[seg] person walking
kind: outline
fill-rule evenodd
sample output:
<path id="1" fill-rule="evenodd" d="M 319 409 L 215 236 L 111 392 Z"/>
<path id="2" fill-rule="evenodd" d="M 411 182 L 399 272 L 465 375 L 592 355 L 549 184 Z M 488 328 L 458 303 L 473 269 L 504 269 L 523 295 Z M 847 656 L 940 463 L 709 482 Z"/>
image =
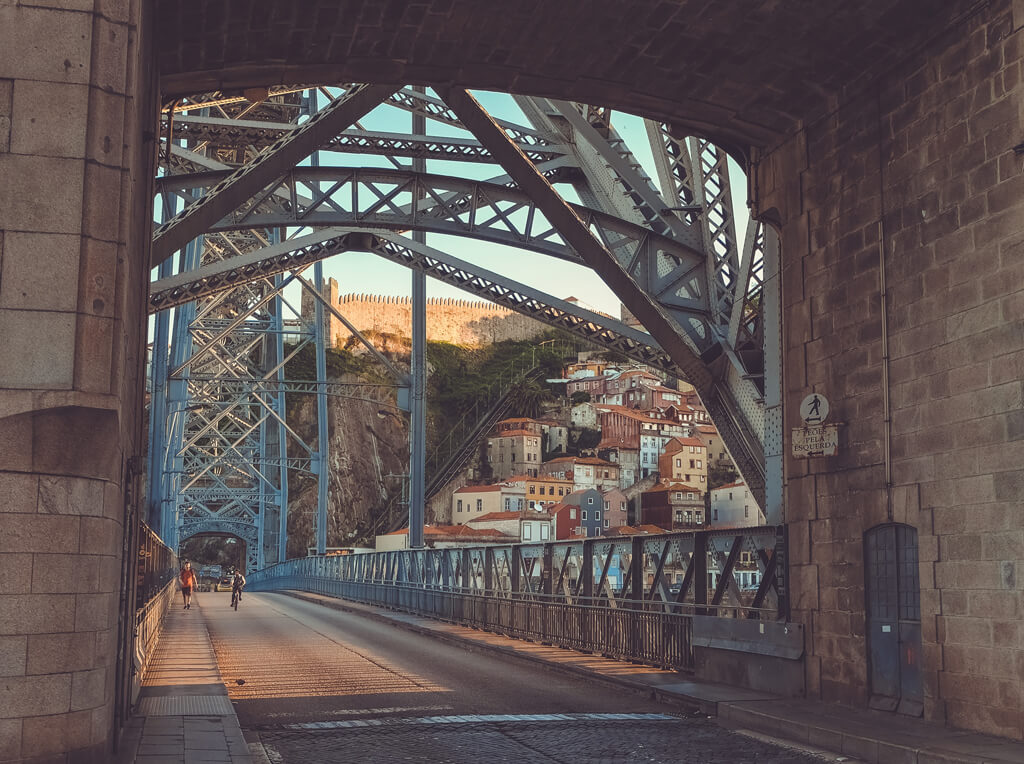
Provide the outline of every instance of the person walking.
<path id="1" fill-rule="evenodd" d="M 192 594 L 198 583 L 197 578 L 190 562 L 186 561 L 180 573 L 180 584 L 183 597 L 184 609 L 190 609 Z"/>

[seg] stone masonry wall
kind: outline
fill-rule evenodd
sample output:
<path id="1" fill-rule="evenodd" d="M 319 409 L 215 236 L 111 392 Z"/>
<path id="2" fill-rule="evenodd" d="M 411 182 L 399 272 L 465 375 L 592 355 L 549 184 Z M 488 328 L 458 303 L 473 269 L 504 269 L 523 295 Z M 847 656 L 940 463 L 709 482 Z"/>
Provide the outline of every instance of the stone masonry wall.
<path id="1" fill-rule="evenodd" d="M 77 0 L 57 3 L 0 3 L 0 294 L 0 761 L 110 762 L 124 675 L 118 673 L 119 615 L 125 522 L 138 492 L 133 457 L 141 452 L 142 381 L 149 226 L 154 144 L 142 139 L 144 129 L 152 131 L 154 109 L 142 123 L 136 94 L 153 84 L 140 60 L 139 1 Z"/>
<path id="2" fill-rule="evenodd" d="M 760 159 L 756 171 L 759 214 L 780 224 L 783 257 L 785 433 L 797 426 L 799 401 L 811 391 L 823 393 L 832 403 L 832 421 L 845 422 L 840 454 L 829 459 L 787 460 L 787 516 L 791 539 L 790 578 L 794 618 L 807 626 L 807 694 L 862 707 L 868 696 L 863 533 L 886 522 L 908 523 L 919 532 L 925 717 L 963 727 L 1019 738 L 1024 736 L 1024 440 L 1024 159 L 1013 148 L 1024 140 L 1024 3 L 995 0 L 956 24 L 866 90 L 840 98 L 833 112 Z M 891 493 L 887 491 L 885 397 L 888 388 L 891 410 Z M 888 377 L 886 381 L 883 309 L 888 326 Z M 883 306 L 880 249 L 884 252 L 886 295 Z"/>

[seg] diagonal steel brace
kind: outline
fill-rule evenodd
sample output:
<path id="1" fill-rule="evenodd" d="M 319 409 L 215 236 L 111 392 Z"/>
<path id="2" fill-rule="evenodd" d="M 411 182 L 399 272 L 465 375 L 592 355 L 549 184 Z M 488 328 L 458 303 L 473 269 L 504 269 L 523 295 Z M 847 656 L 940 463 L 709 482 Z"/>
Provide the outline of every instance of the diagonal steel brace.
<path id="1" fill-rule="evenodd" d="M 358 85 L 336 101 L 315 114 L 299 128 L 283 136 L 265 149 L 250 162 L 240 167 L 213 188 L 155 231 L 152 244 L 151 267 L 155 267 L 196 237 L 204 233 L 223 217 L 285 174 L 301 160 L 366 114 L 398 90 L 398 86 L 380 85 Z"/>

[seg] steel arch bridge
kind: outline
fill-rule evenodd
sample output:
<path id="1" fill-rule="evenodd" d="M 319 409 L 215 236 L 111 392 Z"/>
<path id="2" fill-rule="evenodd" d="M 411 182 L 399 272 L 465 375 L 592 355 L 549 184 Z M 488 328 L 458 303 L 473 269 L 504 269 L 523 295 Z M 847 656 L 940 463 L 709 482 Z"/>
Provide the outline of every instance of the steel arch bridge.
<path id="1" fill-rule="evenodd" d="M 495 119 L 465 90 L 428 94 L 421 88 L 357 85 L 277 87 L 256 103 L 216 92 L 179 100 L 164 108 L 150 307 L 153 319 L 149 518 L 171 545 L 197 533 L 229 532 L 249 543 L 249 568 L 285 559 L 289 474 L 298 470 L 317 477 L 317 547 L 326 546 L 327 396 L 352 395 L 393 407 L 396 391 L 423 384 L 422 373 L 391 367 L 395 385 L 348 387 L 325 380 L 325 311 L 338 312 L 318 297 L 311 316 L 294 303 L 293 289 L 319 294 L 324 259 L 349 251 L 371 252 L 693 383 L 735 461 L 772 523 L 781 517 L 781 404 L 779 342 L 778 243 L 773 231 L 753 222 L 738 236 L 726 152 L 700 137 L 679 136 L 669 124 L 644 121 L 646 145 L 658 178 L 651 179 L 605 109 L 548 99 L 513 96 L 516 118 Z M 600 315 L 425 244 L 430 234 L 454 235 L 523 249 L 593 268 L 643 324 L 644 330 Z M 317 394 L 318 438 L 306 443 L 288 423 L 284 394 L 295 389 Z M 285 380 L 284 364 L 308 344 L 316 351 L 318 380 Z M 390 115 L 389 128 L 403 113 L 412 125 L 406 133 L 364 128 L 371 112 Z M 428 163 L 443 163 L 444 172 L 428 172 Z"/>

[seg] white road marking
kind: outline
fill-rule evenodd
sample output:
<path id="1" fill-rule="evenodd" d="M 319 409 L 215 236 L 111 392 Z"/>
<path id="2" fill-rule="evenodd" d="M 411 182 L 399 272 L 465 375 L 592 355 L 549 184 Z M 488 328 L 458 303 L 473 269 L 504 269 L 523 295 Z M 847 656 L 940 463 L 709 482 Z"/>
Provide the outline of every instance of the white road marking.
<path id="1" fill-rule="evenodd" d="M 347 716 L 370 715 L 389 714 L 407 712 L 446 711 L 452 710 L 452 706 L 417 706 L 412 707 L 369 708 L 361 709 L 335 709 L 316 713 L 328 716 Z M 295 716 L 294 712 L 275 712 L 262 715 L 270 718 Z"/>
<path id="2" fill-rule="evenodd" d="M 395 718 L 299 723 L 281 725 L 278 729 L 297 730 L 327 730 L 390 726 L 445 724 L 520 723 L 579 721 L 679 721 L 678 717 L 666 714 L 586 713 L 564 714 L 471 715 L 417 717 L 419 718 Z"/>

